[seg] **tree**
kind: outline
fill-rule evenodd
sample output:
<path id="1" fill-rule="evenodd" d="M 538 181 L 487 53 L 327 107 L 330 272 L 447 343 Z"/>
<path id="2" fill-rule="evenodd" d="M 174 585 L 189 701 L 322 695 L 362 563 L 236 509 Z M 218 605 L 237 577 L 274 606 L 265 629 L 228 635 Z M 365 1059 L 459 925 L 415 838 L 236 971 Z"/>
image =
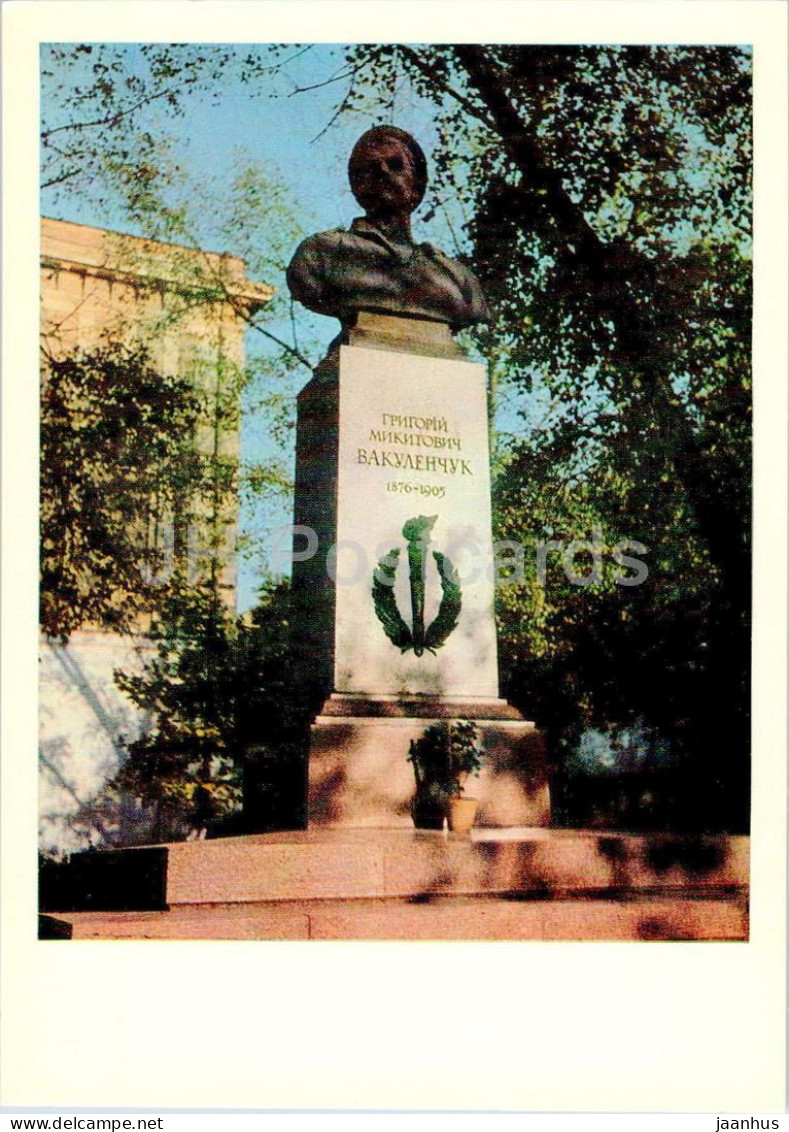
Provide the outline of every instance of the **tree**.
<path id="1" fill-rule="evenodd" d="M 128 757 L 113 785 L 160 809 L 164 819 L 184 823 L 199 809 L 201 818 L 238 816 L 237 829 L 285 828 L 303 824 L 304 715 L 290 693 L 288 639 L 289 586 L 282 583 L 264 589 L 258 606 L 248 618 L 232 618 L 209 588 L 177 587 L 169 593 L 153 623 L 151 634 L 154 650 L 140 676 L 116 671 L 116 682 L 138 707 L 150 714 L 151 724 L 144 735 L 128 746 Z"/>
<path id="2" fill-rule="evenodd" d="M 253 272 L 283 274 L 291 250 L 304 234 L 295 217 L 293 200 L 275 169 L 263 168 L 240 151 L 231 168 L 190 170 L 167 130 L 197 98 L 215 102 L 234 82 L 249 97 L 272 97 L 272 80 L 305 49 L 250 48 L 230 45 L 144 44 L 100 44 L 46 45 L 42 63 L 41 189 L 49 205 L 66 208 L 75 200 L 91 206 L 97 217 L 119 216 L 139 234 L 194 250 L 217 245 L 245 259 Z M 290 319 L 285 288 L 281 289 L 262 321 L 238 306 L 238 313 L 279 350 L 275 364 L 287 373 L 295 365 L 311 367 L 309 355 L 300 349 L 294 327 L 287 341 L 263 324 Z M 205 262 L 203 280 L 209 288 L 223 288 L 223 282 Z M 225 299 L 233 299 L 224 287 Z"/>
<path id="3" fill-rule="evenodd" d="M 236 624 L 220 599 L 223 520 L 236 518 L 239 500 L 271 499 L 289 491 L 289 475 L 281 451 L 293 413 L 289 382 L 306 363 L 294 334 L 288 343 L 275 332 L 278 320 L 290 318 L 288 301 L 279 294 L 258 319 L 263 302 L 247 302 L 253 283 L 238 287 L 238 263 L 202 249 L 216 246 L 245 259 L 248 272 L 263 280 L 284 267 L 290 248 L 302 235 L 287 193 L 273 172 L 243 157 L 196 180 L 175 160 L 168 135 L 141 114 L 166 105 L 168 115 L 181 113 L 181 96 L 227 74 L 228 52 L 143 49 L 144 66 L 131 63 L 124 47 L 79 45 L 48 48 L 42 178 L 48 201 L 68 212 L 92 204 L 91 222 L 137 234 L 109 236 L 111 268 L 135 279 L 129 306 L 95 343 L 74 351 L 67 337 L 45 331 L 42 424 L 42 628 L 62 641 L 84 624 L 122 632 L 148 630 L 157 650 L 144 676 L 118 673 L 118 684 L 155 724 L 134 749 L 117 783 L 164 810 L 182 811 L 198 793 L 217 811 L 233 811 L 239 801 L 262 822 L 277 791 L 284 809 L 294 804 L 281 767 L 287 744 L 271 722 L 244 738 L 235 708 L 260 703 L 267 683 L 250 687 L 255 641 L 268 639 L 265 629 Z M 238 435 L 242 402 L 246 413 L 258 415 L 281 446 L 242 460 L 232 442 Z M 250 350 L 243 368 L 226 323 L 229 316 L 253 328 L 272 350 Z M 209 561 L 209 569 L 196 576 L 197 556 Z M 298 750 L 285 769 L 299 773 Z M 259 68 L 253 61 L 245 73 L 254 78 Z"/>
<path id="4" fill-rule="evenodd" d="M 187 382 L 153 368 L 146 350 L 117 344 L 47 359 L 41 399 L 41 558 L 40 619 L 43 632 L 64 642 L 73 630 L 88 623 L 123 632 L 135 628 L 158 595 L 157 578 L 163 571 L 166 549 L 156 537 L 156 525 L 167 514 L 179 513 L 181 532 L 199 501 L 213 495 L 220 468 L 194 449 L 193 433 L 205 410 L 200 392 Z M 235 470 L 224 468 L 232 479 Z"/>
<path id="5" fill-rule="evenodd" d="M 738 450 L 718 452 L 712 469 L 697 420 L 705 397 L 725 387 L 747 405 L 748 375 L 750 191 L 750 68 L 746 53 L 728 48 L 381 47 L 364 45 L 347 53 L 357 70 L 355 97 L 363 97 L 372 59 L 379 83 L 392 69 L 409 73 L 417 90 L 435 103 L 441 137 L 434 163 L 441 196 L 450 185 L 475 210 L 469 225 L 476 260 L 496 304 L 495 336 L 511 344 L 510 365 L 521 381 L 534 369 L 544 368 L 561 400 L 578 399 L 579 384 L 589 383 L 601 402 L 648 419 L 665 464 L 683 486 L 702 533 L 735 591 L 747 574 L 747 543 L 732 533 L 730 519 L 742 517 L 720 482 L 716 467 L 733 465 L 734 481 L 742 478 Z M 458 176 L 458 137 L 468 134 L 471 127 L 466 184 Z"/>
<path id="6" fill-rule="evenodd" d="M 240 297 L 225 258 L 203 252 L 204 246 L 221 247 L 244 259 L 251 275 L 267 279 L 283 271 L 291 248 L 303 234 L 295 220 L 292 201 L 275 174 L 239 154 L 234 165 L 193 176 L 178 161 L 161 123 L 144 116 L 166 110 L 165 118 L 183 114 L 186 101 L 233 71 L 247 84 L 269 71 L 264 61 L 231 49 L 143 45 L 135 61 L 127 47 L 108 45 L 53 46 L 45 50 L 42 184 L 51 205 L 92 204 L 97 220 L 158 241 L 151 263 L 140 239 L 115 235 L 112 258 L 124 270 L 151 276 L 151 292 L 166 297 L 158 323 L 149 322 L 135 332 L 155 344 L 182 332 L 192 337 L 200 323 L 217 324 L 215 357 L 197 363 L 201 410 L 188 421 L 163 397 L 145 416 L 147 430 L 129 437 L 128 447 L 136 446 L 139 479 L 144 473 L 146 437 L 151 437 L 151 458 L 156 460 L 156 437 L 172 439 L 172 457 L 166 464 L 176 479 L 168 489 L 159 484 L 160 512 L 167 509 L 178 481 L 189 474 L 194 493 L 185 516 L 183 490 L 176 511 L 184 518 L 222 512 L 241 497 L 252 522 L 235 546 L 239 555 L 261 554 L 259 526 L 266 524 L 265 507 L 291 491 L 286 449 L 292 424 L 296 373 L 309 364 L 294 333 L 289 343 L 275 331 L 291 322 L 288 299 L 281 293 L 255 307 Z M 66 524 L 86 521 L 89 512 L 65 507 L 65 486 L 47 473 L 42 477 L 43 506 L 51 526 L 46 535 L 52 561 L 43 582 L 60 611 L 57 622 L 48 613 L 44 628 L 63 637 L 89 616 L 121 631 L 133 624 L 131 605 L 144 606 L 156 593 L 135 574 L 141 529 L 159 505 L 137 493 L 134 504 L 123 478 L 114 480 L 125 498 L 116 505 L 108 481 L 101 493 L 92 492 L 92 504 L 115 512 L 91 515 L 92 531 L 75 528 L 71 539 L 92 550 L 91 562 L 69 556 L 90 605 L 74 605 L 75 587 L 58 562 Z M 134 416 L 135 378 L 128 365 L 124 382 L 90 381 L 91 363 L 103 364 L 117 345 L 123 353 L 139 313 L 131 309 L 127 318 L 104 334 L 105 352 L 74 358 L 95 420 L 103 408 L 108 418 Z M 74 429 L 79 407 L 75 401 L 67 415 L 48 419 L 49 453 L 72 446 L 69 469 L 87 486 L 104 455 L 98 433 L 65 435 Z M 221 346 L 222 307 L 256 331 L 265 349 L 249 346 L 243 370 Z M 226 451 L 211 453 L 210 432 L 238 433 L 242 403 L 249 436 L 256 427 L 261 435 L 253 459 L 230 459 Z M 173 380 L 172 363 L 150 356 L 148 374 L 158 367 L 163 384 Z M 199 460 L 185 439 L 203 436 Z M 176 531 L 176 554 L 183 554 L 186 536 Z M 127 521 L 134 505 L 141 507 L 134 525 Z M 56 352 L 46 346 L 45 371 Z M 158 573 L 155 558 L 148 574 Z M 134 537 L 123 546 L 123 533 Z"/>

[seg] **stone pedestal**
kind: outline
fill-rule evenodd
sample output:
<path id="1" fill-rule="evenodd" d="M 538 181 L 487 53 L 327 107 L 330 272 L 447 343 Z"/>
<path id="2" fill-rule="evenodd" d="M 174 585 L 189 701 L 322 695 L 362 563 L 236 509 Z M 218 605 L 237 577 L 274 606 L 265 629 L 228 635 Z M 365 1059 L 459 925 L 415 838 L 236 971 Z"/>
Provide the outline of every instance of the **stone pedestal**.
<path id="1" fill-rule="evenodd" d="M 414 794 L 414 775 L 407 757 L 411 740 L 419 739 L 426 727 L 442 718 L 473 718 L 477 722 L 485 752 L 485 764 L 479 777 L 469 778 L 465 793 L 480 800 L 476 823 L 479 827 L 542 826 L 550 823 L 550 800 L 543 736 L 504 701 L 451 702 L 384 699 L 361 704 L 348 698 L 334 696 L 324 706 L 324 713 L 316 719 L 311 732 L 308 808 L 310 825 L 391 828 L 412 827 L 411 806 Z"/>
<path id="2" fill-rule="evenodd" d="M 293 584 L 297 680 L 317 716 L 312 729 L 309 781 L 309 823 L 384 826 L 408 825 L 415 780 L 407 758 L 410 740 L 439 718 L 475 718 L 484 734 L 487 766 L 479 785 L 482 824 L 547 824 L 549 809 L 544 759 L 532 725 L 498 697 L 486 380 L 484 366 L 465 360 L 445 326 L 391 317 L 362 315 L 348 343 L 332 352 L 299 396 Z"/>

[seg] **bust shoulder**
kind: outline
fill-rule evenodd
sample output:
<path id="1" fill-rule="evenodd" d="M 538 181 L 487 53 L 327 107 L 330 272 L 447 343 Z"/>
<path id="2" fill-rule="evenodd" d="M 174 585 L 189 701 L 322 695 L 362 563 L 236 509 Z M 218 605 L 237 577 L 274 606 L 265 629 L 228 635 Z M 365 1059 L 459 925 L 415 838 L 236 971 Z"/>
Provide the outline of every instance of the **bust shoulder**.
<path id="1" fill-rule="evenodd" d="M 338 228 L 311 235 L 300 244 L 288 268 L 287 283 L 294 298 L 313 311 L 344 319 L 360 309 L 375 309 L 444 321 L 457 328 L 490 319 L 489 312 L 479 284 L 473 273 L 461 262 L 448 256 L 430 244 L 397 238 L 368 217 L 354 219 L 349 229 Z"/>
<path id="2" fill-rule="evenodd" d="M 448 255 L 429 243 L 423 243 L 419 245 L 424 255 L 429 257 L 444 274 L 452 279 L 462 292 L 466 307 L 465 316 L 468 324 L 490 321 L 490 310 L 480 283 L 473 271 L 461 261 Z"/>
<path id="3" fill-rule="evenodd" d="M 289 289 L 294 298 L 310 309 L 324 312 L 327 275 L 332 265 L 342 252 L 343 237 L 348 235 L 345 229 L 338 228 L 315 234 L 308 237 L 300 243 L 287 269 L 286 278 Z"/>
<path id="4" fill-rule="evenodd" d="M 343 236 L 348 236 L 347 229 L 337 228 L 314 234 L 303 240 L 298 246 L 291 262 L 291 266 L 305 260 L 320 259 L 320 257 L 333 254 L 341 247 Z"/>

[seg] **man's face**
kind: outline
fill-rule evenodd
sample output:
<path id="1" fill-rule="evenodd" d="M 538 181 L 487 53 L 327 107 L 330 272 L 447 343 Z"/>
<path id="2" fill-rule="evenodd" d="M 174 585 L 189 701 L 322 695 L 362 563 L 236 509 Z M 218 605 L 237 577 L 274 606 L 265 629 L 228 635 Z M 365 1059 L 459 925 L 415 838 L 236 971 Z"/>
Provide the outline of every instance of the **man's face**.
<path id="1" fill-rule="evenodd" d="M 354 195 L 369 216 L 382 218 L 410 214 L 419 202 L 420 197 L 416 187 L 415 173 L 411 154 L 406 146 L 394 138 L 384 138 L 363 147 L 356 155 L 351 173 L 351 185 Z"/>

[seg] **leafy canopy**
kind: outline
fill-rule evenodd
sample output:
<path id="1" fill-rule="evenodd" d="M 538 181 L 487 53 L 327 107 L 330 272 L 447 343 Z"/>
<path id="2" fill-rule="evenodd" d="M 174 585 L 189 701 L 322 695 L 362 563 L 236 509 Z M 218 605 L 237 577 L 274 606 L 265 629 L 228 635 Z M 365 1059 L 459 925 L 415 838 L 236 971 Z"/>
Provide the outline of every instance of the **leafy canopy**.
<path id="1" fill-rule="evenodd" d="M 223 469 L 194 449 L 193 433 L 205 410 L 203 394 L 187 381 L 152 368 L 146 349 L 117 344 L 46 359 L 41 396 L 41 456 L 40 489 L 41 563 L 40 614 L 42 628 L 47 636 L 65 640 L 73 630 L 87 623 L 125 632 L 135 627 L 159 596 L 155 581 L 165 567 L 166 552 L 158 525 L 178 514 L 182 523 L 215 489 L 218 473 L 232 480 L 235 470 L 226 463 Z"/>

